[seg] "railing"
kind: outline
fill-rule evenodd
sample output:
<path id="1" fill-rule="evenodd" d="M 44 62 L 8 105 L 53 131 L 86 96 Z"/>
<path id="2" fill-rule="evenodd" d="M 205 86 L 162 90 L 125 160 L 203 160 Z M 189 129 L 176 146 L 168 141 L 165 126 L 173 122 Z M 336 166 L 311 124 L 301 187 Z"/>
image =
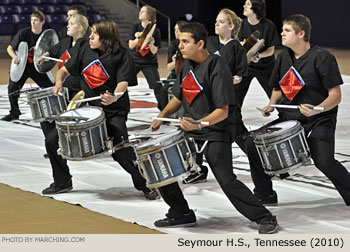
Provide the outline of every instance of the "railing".
<path id="1" fill-rule="evenodd" d="M 170 17 L 165 14 L 161 12 L 156 9 L 156 12 L 160 15 L 167 19 L 168 33 L 168 46 L 170 46 L 171 42 L 171 28 Z M 141 0 L 136 0 L 136 5 L 139 9 L 140 7 L 140 3 L 144 5 L 148 5 L 147 3 Z"/>

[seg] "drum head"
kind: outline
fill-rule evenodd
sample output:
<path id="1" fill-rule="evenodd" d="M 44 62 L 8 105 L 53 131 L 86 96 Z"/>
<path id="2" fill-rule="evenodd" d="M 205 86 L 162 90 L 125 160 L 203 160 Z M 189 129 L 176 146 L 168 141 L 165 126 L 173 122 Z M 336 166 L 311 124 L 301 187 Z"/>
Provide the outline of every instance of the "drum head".
<path id="1" fill-rule="evenodd" d="M 15 64 L 13 60 L 12 59 L 10 70 L 10 79 L 14 82 L 15 82 L 19 81 L 23 74 L 26 66 L 28 54 L 28 46 L 27 42 L 21 41 L 16 52 L 16 56 L 17 55 L 19 60 L 19 64 Z"/>
<path id="2" fill-rule="evenodd" d="M 182 136 L 182 132 L 181 131 L 177 131 L 167 134 L 165 134 L 159 137 L 155 138 L 153 138 L 139 145 L 137 148 L 146 148 L 158 145 L 162 145 L 165 146 L 169 144 L 169 142 L 176 142 L 174 141 Z"/>
<path id="3" fill-rule="evenodd" d="M 52 29 L 46 29 L 40 36 L 35 46 L 34 51 L 34 66 L 36 70 L 40 73 L 45 73 L 49 71 L 55 66 L 57 62 L 55 61 L 44 61 L 42 64 L 38 65 L 38 61 L 37 60 L 46 52 L 59 42 L 59 39 L 57 33 Z"/>
<path id="4" fill-rule="evenodd" d="M 292 129 L 298 126 L 299 124 L 298 122 L 294 120 L 290 120 L 290 121 L 281 122 L 271 126 L 265 129 L 265 133 L 267 130 L 267 133 L 261 134 L 256 135 L 256 139 L 259 139 L 257 140 L 264 138 L 264 139 L 278 137 L 276 136 L 281 136 L 288 132 Z"/>
<path id="5" fill-rule="evenodd" d="M 78 108 L 74 110 L 72 110 L 65 112 L 60 115 L 59 114 L 58 121 L 60 117 L 81 117 L 90 118 L 85 122 L 89 122 L 94 120 L 98 118 L 102 115 L 103 112 L 102 109 L 95 107 L 81 107 L 83 108 Z M 73 121 L 61 121 L 58 123 L 63 124 L 77 124 Z"/>

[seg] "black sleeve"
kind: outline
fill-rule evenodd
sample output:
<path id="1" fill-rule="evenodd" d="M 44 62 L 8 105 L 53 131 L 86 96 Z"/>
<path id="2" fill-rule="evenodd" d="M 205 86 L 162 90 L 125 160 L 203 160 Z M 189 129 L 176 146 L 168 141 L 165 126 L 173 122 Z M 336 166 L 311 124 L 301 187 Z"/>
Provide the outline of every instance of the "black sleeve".
<path id="1" fill-rule="evenodd" d="M 158 47 L 159 48 L 161 48 L 161 33 L 159 29 L 157 28 L 156 27 L 154 34 L 153 34 L 155 42 L 154 45 Z"/>
<path id="2" fill-rule="evenodd" d="M 248 64 L 247 61 L 246 51 L 243 46 L 238 43 L 236 47 L 235 54 L 235 58 L 236 58 L 235 62 L 236 62 L 234 69 L 232 71 L 232 75 L 245 76 L 247 75 Z"/>
<path id="3" fill-rule="evenodd" d="M 57 34 L 59 38 L 59 40 L 61 40 L 66 37 L 67 37 L 67 28 L 65 25 Z"/>
<path id="4" fill-rule="evenodd" d="M 272 21 L 268 20 L 266 20 L 266 25 L 267 29 L 265 39 L 265 47 L 266 49 L 272 46 L 275 46 L 280 44 L 280 37 L 277 31 L 277 29 L 275 25 Z"/>
<path id="5" fill-rule="evenodd" d="M 11 42 L 10 43 L 11 47 L 15 50 L 17 50 L 18 46 L 20 42 L 25 41 L 28 43 L 25 38 L 25 30 L 20 30 L 13 38 Z M 29 47 L 28 50 L 30 49 Z"/>
<path id="6" fill-rule="evenodd" d="M 133 24 L 130 28 L 128 37 L 127 41 L 132 40 L 136 39 L 135 38 L 135 34 L 138 30 L 137 29 L 137 24 Z"/>
<path id="7" fill-rule="evenodd" d="M 214 65 L 212 70 L 208 69 L 211 73 L 210 83 L 211 85 L 211 91 L 212 97 L 210 98 L 215 107 L 216 108 L 220 108 L 227 105 L 233 104 L 237 101 L 234 100 L 235 98 L 231 72 L 228 66 L 224 60 L 218 57 L 218 58 Z"/>
<path id="8" fill-rule="evenodd" d="M 172 58 L 175 53 L 176 55 L 177 47 L 178 49 L 177 44 L 175 39 L 171 44 L 168 49 L 168 58 L 167 63 L 171 63 L 172 62 Z"/>
<path id="9" fill-rule="evenodd" d="M 269 82 L 269 86 L 272 88 L 280 89 L 279 80 L 280 82 L 280 69 L 282 58 L 283 52 L 281 52 L 277 57 L 277 59 L 274 65 L 273 72 L 272 70 L 271 76 Z"/>
<path id="10" fill-rule="evenodd" d="M 137 79 L 134 64 L 133 59 L 130 52 L 128 50 L 124 49 L 119 53 L 123 54 L 118 66 L 116 77 L 117 81 L 117 83 L 124 81 L 128 82 L 128 86 L 136 86 L 137 84 Z"/>
<path id="11" fill-rule="evenodd" d="M 182 95 L 181 88 L 180 86 L 183 79 L 187 73 L 188 72 L 184 73 L 184 67 L 186 63 L 186 59 L 185 62 L 183 66 L 180 70 L 178 74 L 177 75 L 176 80 L 173 86 L 172 90 L 173 94 L 177 99 L 182 100 Z"/>
<path id="12" fill-rule="evenodd" d="M 244 35 L 245 28 L 244 19 L 241 24 L 240 30 L 238 35 L 238 39 L 239 41 L 243 41 L 246 37 Z"/>
<path id="13" fill-rule="evenodd" d="M 86 45 L 82 47 L 73 55 L 71 55 L 71 57 L 64 65 L 68 71 L 72 76 L 76 76 L 76 77 L 80 76 L 83 69 L 82 68 L 83 62 L 82 64 L 84 54 L 85 52 L 86 46 L 90 46 L 87 44 Z"/>
<path id="14" fill-rule="evenodd" d="M 324 88 L 327 89 L 343 84 L 343 81 L 340 73 L 339 70 L 337 62 L 335 58 L 332 54 L 325 50 L 322 50 L 322 53 L 318 53 L 316 60 L 316 70 L 322 82 Z"/>

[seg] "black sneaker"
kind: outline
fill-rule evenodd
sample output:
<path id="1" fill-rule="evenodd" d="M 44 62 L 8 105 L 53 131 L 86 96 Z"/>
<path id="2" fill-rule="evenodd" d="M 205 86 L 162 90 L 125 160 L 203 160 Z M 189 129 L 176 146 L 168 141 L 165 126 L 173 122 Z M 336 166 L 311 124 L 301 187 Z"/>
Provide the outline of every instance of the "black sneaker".
<path id="1" fill-rule="evenodd" d="M 143 190 L 142 189 L 145 198 L 149 200 L 153 200 L 161 198 L 160 197 L 157 191 L 152 189 L 147 188 Z"/>
<path id="2" fill-rule="evenodd" d="M 207 173 L 204 173 L 200 171 L 198 171 L 193 173 L 192 173 L 186 178 L 181 182 L 184 184 L 190 184 L 203 183 L 207 181 Z"/>
<path id="3" fill-rule="evenodd" d="M 73 189 L 72 185 L 72 181 L 70 179 L 65 185 L 61 186 L 56 186 L 55 183 L 50 184 L 50 186 L 42 191 L 42 194 L 46 195 L 53 194 L 57 194 L 71 191 Z"/>
<path id="4" fill-rule="evenodd" d="M 266 218 L 259 222 L 259 228 L 258 233 L 261 234 L 272 234 L 277 232 L 279 227 L 277 220 L 275 216 L 273 216 Z"/>
<path id="5" fill-rule="evenodd" d="M 191 227 L 196 225 L 197 224 L 196 217 L 192 209 L 191 211 L 190 209 L 189 213 L 182 215 L 184 216 L 173 218 L 169 217 L 169 214 L 166 214 L 167 217 L 164 219 L 158 220 L 154 222 L 154 225 L 157 227 Z"/>
<path id="6" fill-rule="evenodd" d="M 10 114 L 7 115 L 1 118 L 1 120 L 6 121 L 18 120 L 19 119 L 19 115 L 17 115 L 17 116 L 10 113 Z"/>
<path id="7" fill-rule="evenodd" d="M 261 193 L 254 192 L 254 194 L 264 206 L 277 206 L 278 204 L 278 200 L 277 195 L 275 191 L 273 191 L 273 194 L 264 196 L 264 195 L 259 194 Z"/>

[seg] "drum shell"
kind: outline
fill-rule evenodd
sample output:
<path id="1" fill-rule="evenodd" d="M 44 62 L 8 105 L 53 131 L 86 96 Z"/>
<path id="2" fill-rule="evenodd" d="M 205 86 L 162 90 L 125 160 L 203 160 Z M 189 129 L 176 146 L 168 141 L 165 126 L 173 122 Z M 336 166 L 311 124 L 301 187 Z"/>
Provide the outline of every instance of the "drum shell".
<path id="1" fill-rule="evenodd" d="M 100 109 L 102 113 L 99 117 L 89 121 L 68 124 L 63 122 L 57 121 L 56 123 L 56 127 L 58 131 L 60 149 L 60 153 L 64 159 L 75 161 L 87 160 L 90 159 L 95 158 L 101 155 L 105 152 L 109 150 L 110 141 L 107 133 L 106 122 L 102 109 L 95 107 L 93 109 Z"/>
<path id="2" fill-rule="evenodd" d="M 195 163 L 194 158 L 195 156 L 191 148 L 191 140 L 187 140 L 181 133 L 164 142 L 158 143 L 154 146 L 142 148 L 136 146 L 135 151 L 139 161 L 140 161 L 140 165 L 147 181 L 147 186 L 150 188 L 158 188 L 178 181 L 185 178 L 190 174 L 189 170 Z"/>
<path id="3" fill-rule="evenodd" d="M 263 165 L 265 173 L 272 175 L 277 175 L 292 171 L 298 168 L 307 161 L 309 160 L 309 150 L 305 136 L 304 130 L 298 121 L 298 123 L 288 131 L 283 134 L 278 136 L 268 137 L 262 137 L 261 135 L 257 135 L 254 140 L 254 142 Z"/>
<path id="4" fill-rule="evenodd" d="M 36 122 L 42 122 L 48 120 L 53 120 L 54 117 L 61 114 L 66 111 L 67 105 L 67 101 L 66 96 L 55 96 L 52 92 L 52 87 L 42 89 L 37 90 L 39 91 L 28 92 L 27 97 L 28 103 L 30 107 L 33 119 Z M 68 92 L 65 87 L 65 92 Z"/>

